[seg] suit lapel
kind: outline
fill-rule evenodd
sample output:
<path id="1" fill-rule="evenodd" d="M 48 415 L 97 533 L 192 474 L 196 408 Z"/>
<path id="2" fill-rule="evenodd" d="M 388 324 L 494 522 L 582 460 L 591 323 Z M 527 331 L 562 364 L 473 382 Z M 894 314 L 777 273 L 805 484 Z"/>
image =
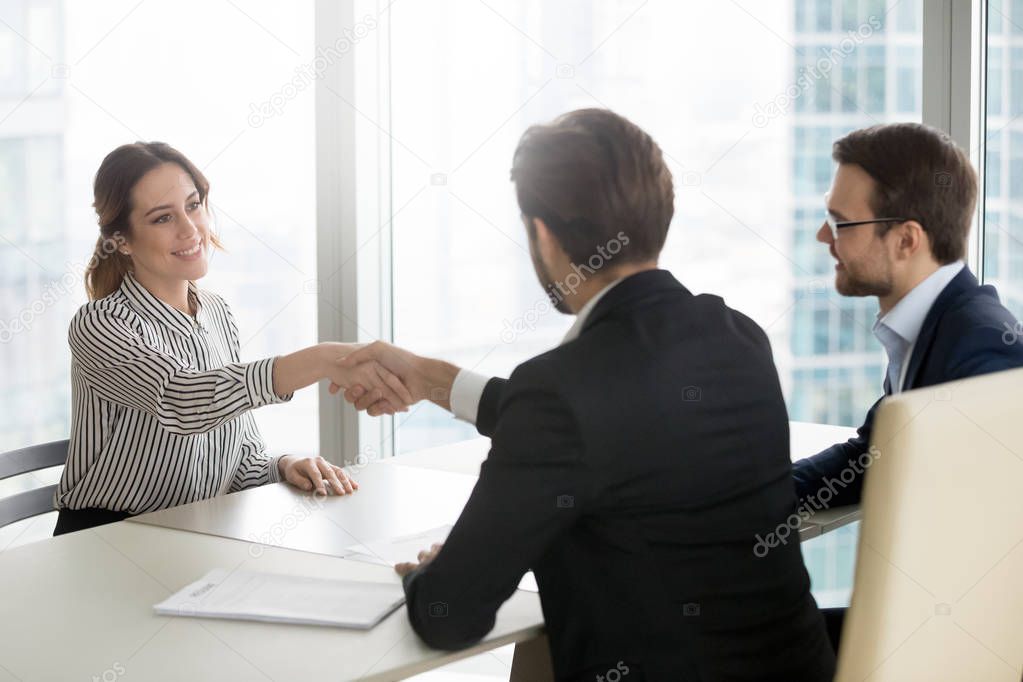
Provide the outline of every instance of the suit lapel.
<path id="1" fill-rule="evenodd" d="M 951 304 L 963 293 L 978 286 L 978 282 L 968 267 L 964 267 L 942 291 L 937 298 L 926 316 L 916 341 L 906 374 L 904 385 L 904 391 L 917 387 L 917 377 L 921 370 L 923 362 L 935 340 L 937 328 L 942 316 Z"/>

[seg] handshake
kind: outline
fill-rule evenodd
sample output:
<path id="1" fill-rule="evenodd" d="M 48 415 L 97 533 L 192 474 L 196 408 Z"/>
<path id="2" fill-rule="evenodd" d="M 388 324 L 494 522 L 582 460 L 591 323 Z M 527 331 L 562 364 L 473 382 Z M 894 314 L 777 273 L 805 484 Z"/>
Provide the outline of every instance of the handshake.
<path id="1" fill-rule="evenodd" d="M 355 350 L 335 360 L 329 390 L 332 395 L 343 390 L 344 399 L 359 410 L 375 416 L 407 411 L 409 406 L 427 399 L 443 408 L 450 410 L 450 390 L 460 368 L 449 363 L 419 356 L 384 342 L 378 341 L 364 346 L 354 346 Z"/>

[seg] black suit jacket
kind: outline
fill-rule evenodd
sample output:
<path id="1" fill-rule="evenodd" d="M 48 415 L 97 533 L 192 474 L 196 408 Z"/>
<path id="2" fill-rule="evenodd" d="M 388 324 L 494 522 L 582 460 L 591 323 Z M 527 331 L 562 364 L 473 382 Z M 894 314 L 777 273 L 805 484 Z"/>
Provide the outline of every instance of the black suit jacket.
<path id="1" fill-rule="evenodd" d="M 539 588 L 555 672 L 559 680 L 594 680 L 614 669 L 623 680 L 785 680 L 831 680 L 835 662 L 795 539 L 758 558 L 754 552 L 755 536 L 775 530 L 794 510 L 787 415 L 768 341 L 760 327 L 713 295 L 693 296 L 666 271 L 652 270 L 631 276 L 606 293 L 592 312 L 578 338 L 519 366 L 508 379 L 488 382 L 476 422 L 481 433 L 492 437 L 492 447 L 471 497 L 437 558 L 405 578 L 408 613 L 414 629 L 430 646 L 451 649 L 472 645 L 493 627 L 496 611 L 513 593 L 525 570 L 533 568 Z"/>
<path id="2" fill-rule="evenodd" d="M 910 359 L 905 378 L 904 390 L 916 389 L 974 376 L 1023 366 L 1023 339 L 1014 337 L 1018 322 L 1000 302 L 995 288 L 988 285 L 981 286 L 968 268 L 963 268 L 938 296 L 926 317 Z M 826 507 L 860 503 L 865 471 L 856 460 L 868 450 L 876 411 L 884 395 L 868 411 L 864 424 L 858 429 L 857 436 L 793 464 L 793 473 L 798 495 L 801 499 L 816 498 L 825 487 L 833 494 Z M 844 480 L 839 477 L 845 468 L 856 474 L 853 479 L 847 474 Z M 890 393 L 886 378 L 885 393 Z"/>

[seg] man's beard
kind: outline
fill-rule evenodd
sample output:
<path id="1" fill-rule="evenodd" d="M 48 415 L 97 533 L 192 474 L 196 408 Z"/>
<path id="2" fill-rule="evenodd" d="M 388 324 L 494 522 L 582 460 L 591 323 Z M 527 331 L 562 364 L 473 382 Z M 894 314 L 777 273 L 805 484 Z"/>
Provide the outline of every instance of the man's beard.
<path id="1" fill-rule="evenodd" d="M 572 310 L 567 305 L 564 296 L 558 288 L 555 282 L 549 273 L 539 254 L 535 238 L 529 239 L 529 252 L 535 271 L 540 283 L 552 304 L 557 311 L 566 314 L 572 314 Z"/>
<path id="2" fill-rule="evenodd" d="M 894 287 L 890 267 L 886 262 L 881 272 L 868 276 L 861 273 L 854 273 L 848 263 L 843 263 L 843 270 L 836 271 L 835 287 L 840 295 L 854 297 L 874 296 L 881 297 L 890 295 Z"/>

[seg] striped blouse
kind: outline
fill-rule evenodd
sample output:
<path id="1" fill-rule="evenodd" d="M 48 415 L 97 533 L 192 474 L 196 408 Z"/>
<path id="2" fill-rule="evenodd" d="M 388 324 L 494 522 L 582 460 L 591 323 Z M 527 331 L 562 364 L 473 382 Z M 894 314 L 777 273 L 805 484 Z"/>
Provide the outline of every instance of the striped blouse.
<path id="1" fill-rule="evenodd" d="M 83 306 L 70 323 L 72 411 L 69 457 L 55 494 L 55 508 L 102 508 L 136 514 L 175 506 L 279 480 L 277 458 L 268 456 L 251 409 L 291 399 L 273 393 L 273 357 L 245 364 L 239 361 L 239 334 L 234 318 L 222 297 L 189 284 L 189 297 L 198 312 L 194 318 L 159 300 L 128 274 L 117 292 Z"/>

